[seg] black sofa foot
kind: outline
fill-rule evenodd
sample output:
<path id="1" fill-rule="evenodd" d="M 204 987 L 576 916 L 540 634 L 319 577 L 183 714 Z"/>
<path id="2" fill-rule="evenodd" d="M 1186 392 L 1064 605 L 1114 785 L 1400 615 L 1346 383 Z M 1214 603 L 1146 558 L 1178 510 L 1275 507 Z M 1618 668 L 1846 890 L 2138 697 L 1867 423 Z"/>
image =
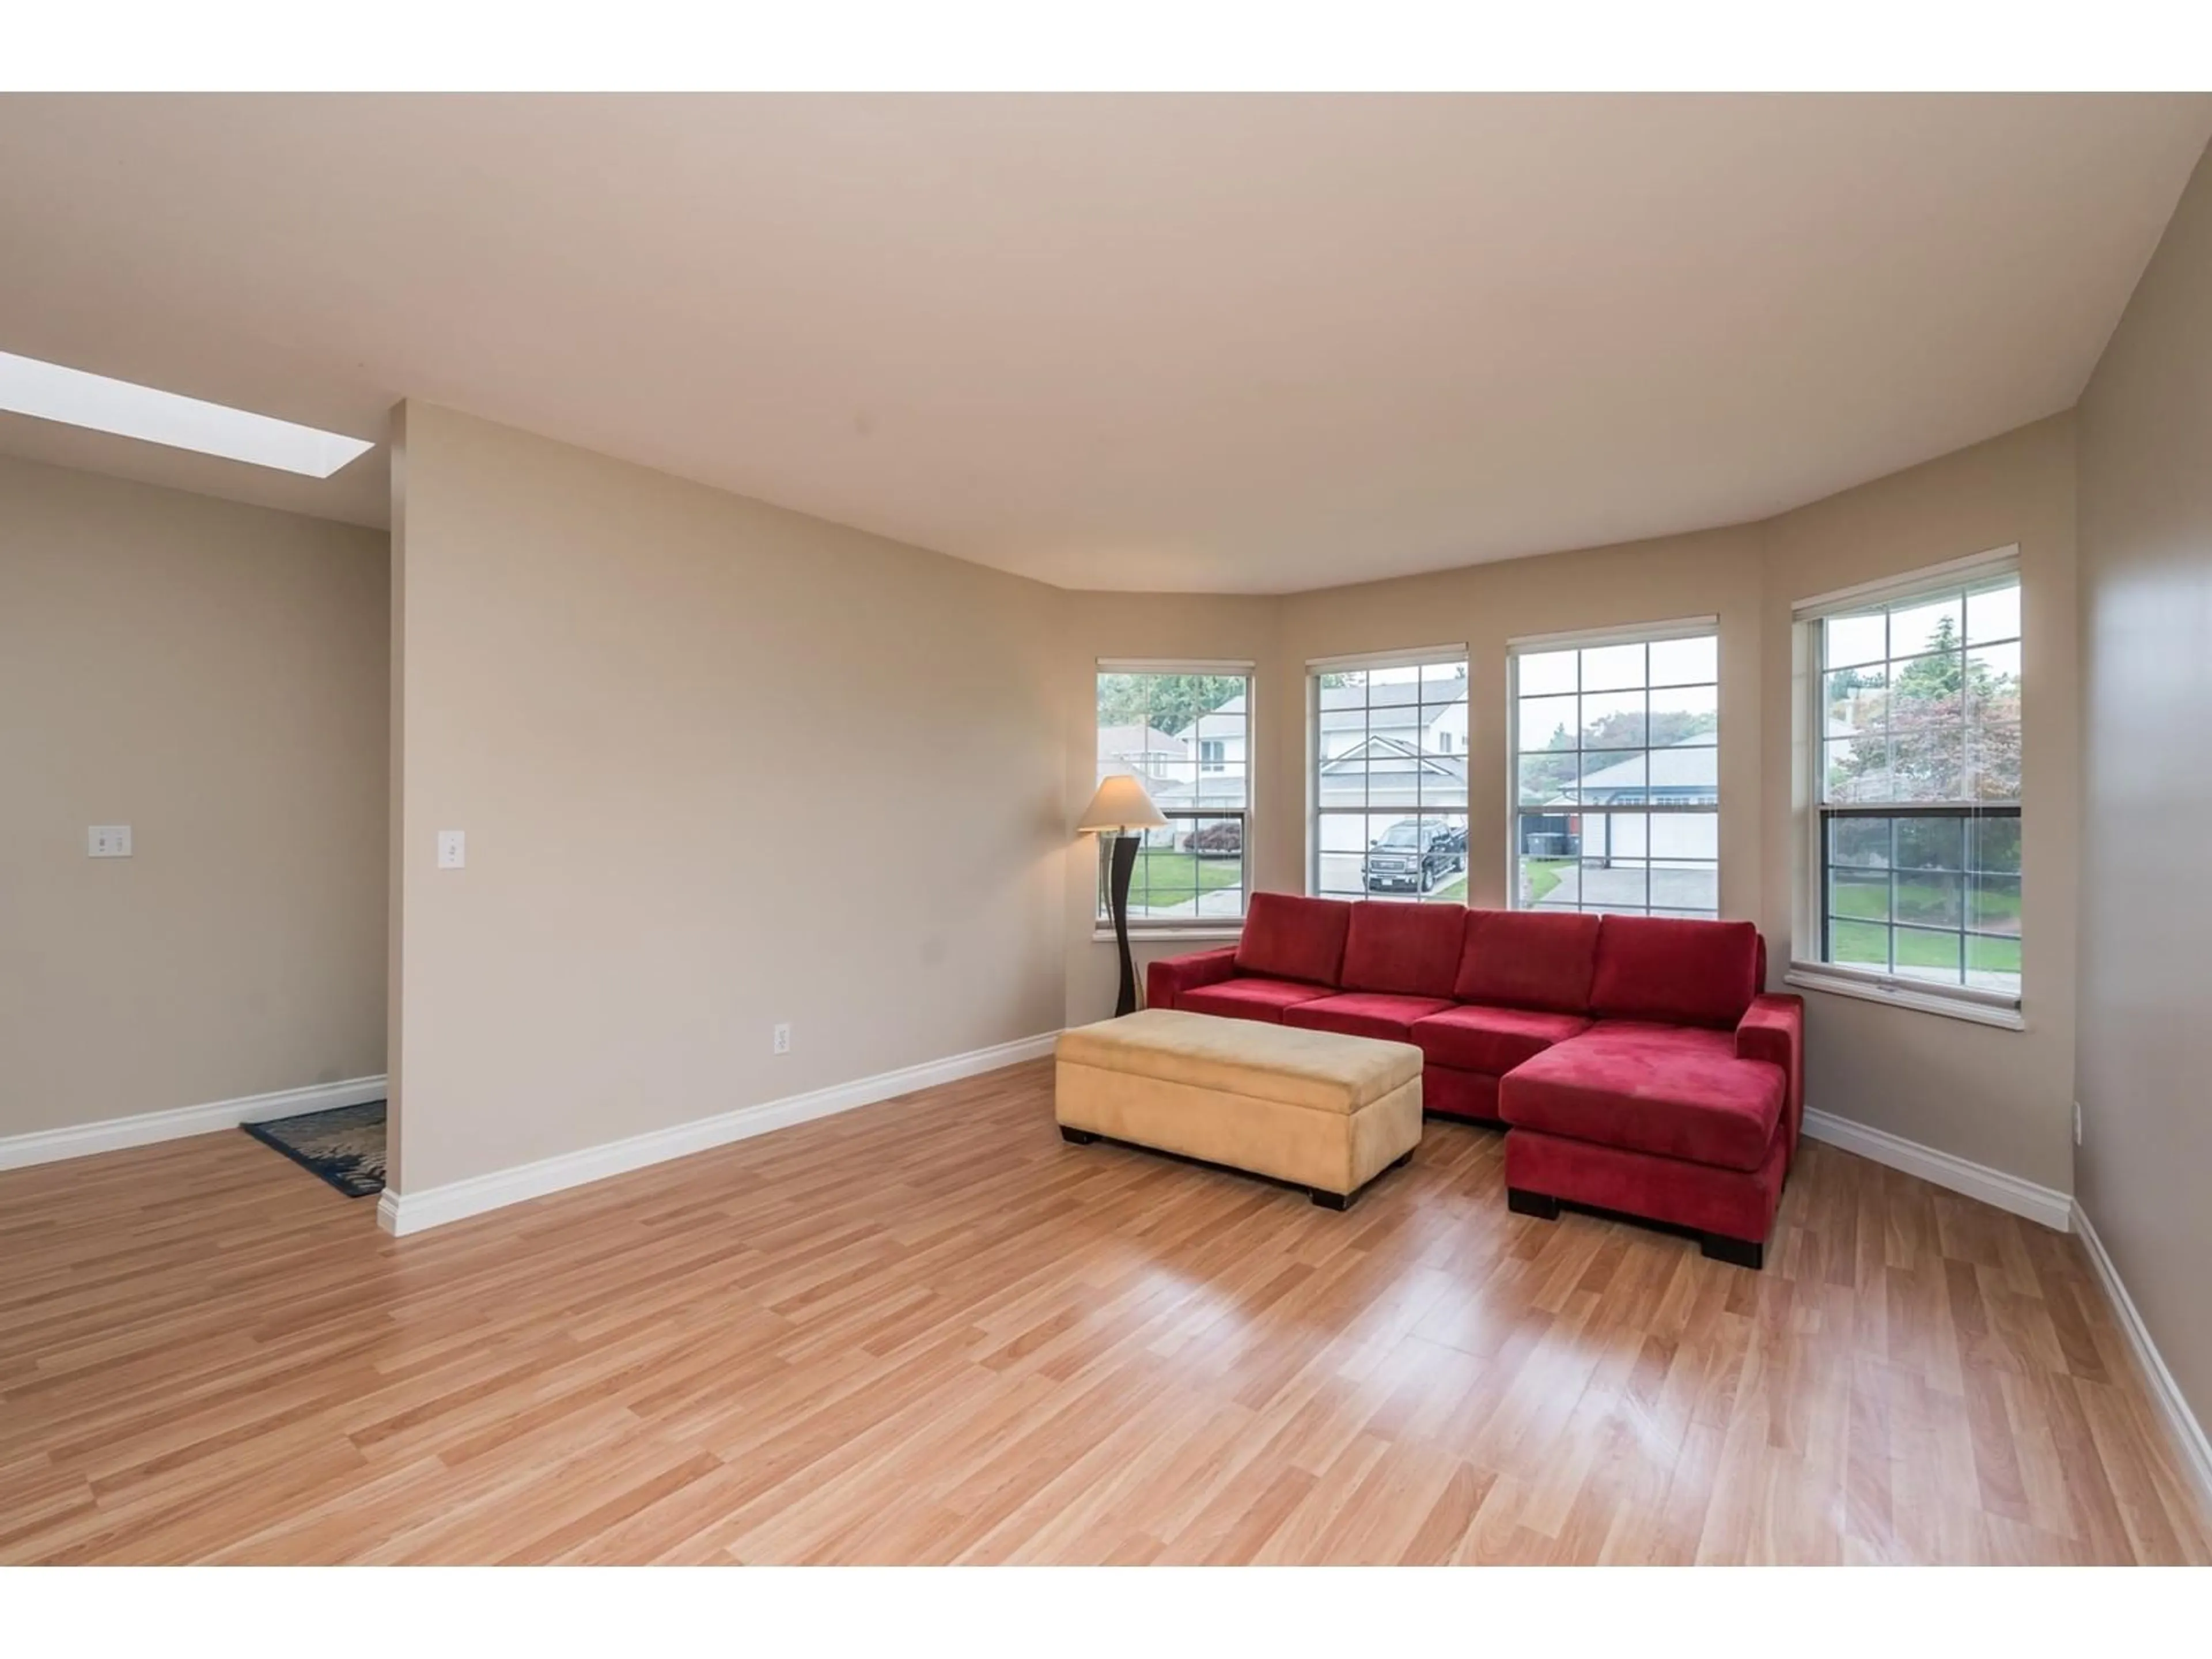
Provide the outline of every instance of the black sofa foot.
<path id="1" fill-rule="evenodd" d="M 1096 1133 L 1062 1125 L 1060 1130 L 1065 1141 L 1077 1145 L 1087 1145 L 1094 1142 L 1099 1138 Z"/>
<path id="2" fill-rule="evenodd" d="M 1521 1189 L 1509 1188 L 1507 1192 L 1509 1210 L 1515 1213 L 1547 1220 L 1556 1220 L 1560 1213 L 1560 1200 L 1555 1197 Z"/>
<path id="3" fill-rule="evenodd" d="M 1711 1233 L 1701 1235 L 1701 1251 L 1705 1257 L 1756 1271 L 1762 1270 L 1765 1246 L 1763 1242 L 1747 1241 Z"/>
<path id="4" fill-rule="evenodd" d="M 1310 1189 L 1311 1202 L 1316 1206 L 1339 1212 L 1346 1211 L 1352 1202 L 1352 1194 L 1330 1192 L 1321 1189 Z"/>
<path id="5" fill-rule="evenodd" d="M 1389 1167 L 1392 1169 L 1403 1168 L 1411 1163 L 1413 1154 L 1410 1150 L 1395 1160 Z"/>

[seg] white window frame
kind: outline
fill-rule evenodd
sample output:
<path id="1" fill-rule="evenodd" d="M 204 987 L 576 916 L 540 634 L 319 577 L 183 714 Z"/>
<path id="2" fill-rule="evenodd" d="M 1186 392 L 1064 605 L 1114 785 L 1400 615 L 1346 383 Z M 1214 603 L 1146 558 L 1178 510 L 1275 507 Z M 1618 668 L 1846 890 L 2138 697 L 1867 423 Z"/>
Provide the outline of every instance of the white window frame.
<path id="1" fill-rule="evenodd" d="M 1519 821 L 1523 810 L 1520 799 L 1520 665 L 1522 655 L 1632 645 L 1646 645 L 1709 636 L 1715 640 L 1716 755 L 1716 799 L 1711 805 L 1656 804 L 1646 799 L 1643 810 L 1649 813 L 1706 816 L 1715 819 L 1715 915 L 1724 915 L 1720 902 L 1720 879 L 1726 851 L 1717 781 L 1722 737 L 1717 714 L 1722 680 L 1719 619 L 1716 614 L 1577 631 L 1513 637 L 1507 641 L 1507 743 L 1505 746 L 1505 887 L 1509 908 L 1524 909 L 1521 896 Z M 1647 848 L 1646 914 L 1650 912 Z M 1644 752 L 1648 768 L 1650 749 L 1647 728 Z"/>
<path id="2" fill-rule="evenodd" d="M 1822 799 L 1826 780 L 1826 731 L 1821 625 L 1832 617 L 1961 591 L 2008 575 L 2021 580 L 2019 548 L 2014 544 L 1796 601 L 1791 612 L 1798 766 L 1795 795 L 1801 821 L 1797 850 L 1797 892 L 1793 917 L 1791 959 L 1784 981 L 1795 988 L 1820 991 L 2013 1030 L 2026 1029 L 2026 975 L 2019 994 L 1872 971 L 1824 961 L 1826 914 L 1825 826 L 1832 809 Z M 1865 816 L 1882 816 L 1875 803 L 1866 805 Z M 2024 799 L 2011 809 L 2024 822 Z"/>
<path id="3" fill-rule="evenodd" d="M 1094 665 L 1094 694 L 1097 677 L 1107 674 L 1240 677 L 1245 680 L 1244 804 L 1242 807 L 1161 810 L 1168 818 L 1238 819 L 1242 849 L 1242 907 L 1235 916 L 1154 918 L 1130 915 L 1127 925 L 1132 939 L 1219 940 L 1240 938 L 1254 891 L 1255 782 L 1258 744 L 1256 664 L 1249 659 L 1100 659 Z M 1109 837 L 1097 836 L 1099 868 L 1092 939 L 1109 941 L 1115 938 L 1108 907 Z M 1201 752 L 1196 759 L 1201 778 L 1207 773 Z M 1095 765 L 1097 729 L 1094 713 L 1092 753 Z M 1225 757 L 1215 774 L 1227 769 Z"/>
<path id="4" fill-rule="evenodd" d="M 1340 672 L 1459 665 L 1468 670 L 1470 743 L 1449 758 L 1464 761 L 1471 745 L 1473 717 L 1471 654 L 1464 642 L 1409 649 L 1314 659 L 1306 663 L 1306 732 L 1304 767 L 1306 793 L 1306 854 L 1305 891 L 1309 896 L 1342 896 L 1336 893 L 1323 895 L 1321 885 L 1322 823 L 1326 816 L 1370 816 L 1373 808 L 1322 808 L 1320 799 L 1322 680 L 1326 674 Z M 1447 805 L 1437 809 L 1440 815 L 1455 815 L 1471 822 L 1474 779 L 1468 777 L 1468 803 L 1455 809 Z M 1407 902 L 1440 902 L 1430 894 L 1415 892 Z"/>

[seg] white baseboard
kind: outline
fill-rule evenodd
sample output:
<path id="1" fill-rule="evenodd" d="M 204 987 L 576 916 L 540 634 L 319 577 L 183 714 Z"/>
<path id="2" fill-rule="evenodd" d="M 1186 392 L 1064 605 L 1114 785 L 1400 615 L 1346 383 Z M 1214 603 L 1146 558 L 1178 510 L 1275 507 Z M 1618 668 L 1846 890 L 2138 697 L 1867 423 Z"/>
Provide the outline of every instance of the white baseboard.
<path id="1" fill-rule="evenodd" d="M 643 1167 L 1048 1054 L 1059 1034 L 1049 1032 L 752 1106 L 421 1191 L 403 1193 L 386 1188 L 378 1204 L 378 1222 L 388 1233 L 403 1236 Z"/>
<path id="2" fill-rule="evenodd" d="M 2069 1231 L 2074 1209 L 2070 1195 L 1901 1137 L 1808 1108 L 1803 1114 L 1803 1134 L 2060 1231 Z"/>
<path id="3" fill-rule="evenodd" d="M 2153 1399 L 2196 1485 L 2200 1500 L 2212 1508 L 2212 1443 L 2165 1363 L 2087 1215 L 2076 1202 L 2072 1210 L 2073 1230 L 2081 1236 L 2092 1264 L 2144 1376 Z"/>
<path id="4" fill-rule="evenodd" d="M 221 1131 L 241 1124 L 375 1101 L 386 1097 L 387 1079 L 379 1075 L 0 1138 L 0 1170 L 14 1169 Z"/>

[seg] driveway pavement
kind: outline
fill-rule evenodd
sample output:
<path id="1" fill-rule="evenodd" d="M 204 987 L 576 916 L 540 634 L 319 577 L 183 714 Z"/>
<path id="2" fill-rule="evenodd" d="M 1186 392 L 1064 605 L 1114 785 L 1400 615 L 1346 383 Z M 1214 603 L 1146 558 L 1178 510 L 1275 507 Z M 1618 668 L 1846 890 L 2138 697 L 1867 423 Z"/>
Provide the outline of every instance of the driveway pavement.
<path id="1" fill-rule="evenodd" d="M 1570 909 L 1583 905 L 1633 909 L 1650 908 L 1711 913 L 1717 908 L 1716 873 L 1712 869 L 1652 869 L 1649 873 L 1650 889 L 1648 901 L 1645 893 L 1646 872 L 1640 868 L 1584 865 L 1555 866 L 1560 882 L 1534 908 L 1540 909 Z"/>

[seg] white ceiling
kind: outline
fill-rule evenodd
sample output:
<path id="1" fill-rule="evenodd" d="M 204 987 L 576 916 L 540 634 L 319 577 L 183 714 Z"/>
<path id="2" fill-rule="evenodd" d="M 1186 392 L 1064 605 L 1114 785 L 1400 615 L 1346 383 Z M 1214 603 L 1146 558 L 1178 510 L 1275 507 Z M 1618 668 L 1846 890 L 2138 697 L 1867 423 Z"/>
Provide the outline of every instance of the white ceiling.
<path id="1" fill-rule="evenodd" d="M 424 398 L 783 505 L 1073 587 L 1281 592 L 1763 517 L 2071 405 L 2212 131 L 2212 97 L 2172 96 L 0 97 L 0 348 L 367 437 L 400 397 Z M 2 416 L 0 450 L 371 524 L 386 514 L 383 451 L 322 483 Z"/>

